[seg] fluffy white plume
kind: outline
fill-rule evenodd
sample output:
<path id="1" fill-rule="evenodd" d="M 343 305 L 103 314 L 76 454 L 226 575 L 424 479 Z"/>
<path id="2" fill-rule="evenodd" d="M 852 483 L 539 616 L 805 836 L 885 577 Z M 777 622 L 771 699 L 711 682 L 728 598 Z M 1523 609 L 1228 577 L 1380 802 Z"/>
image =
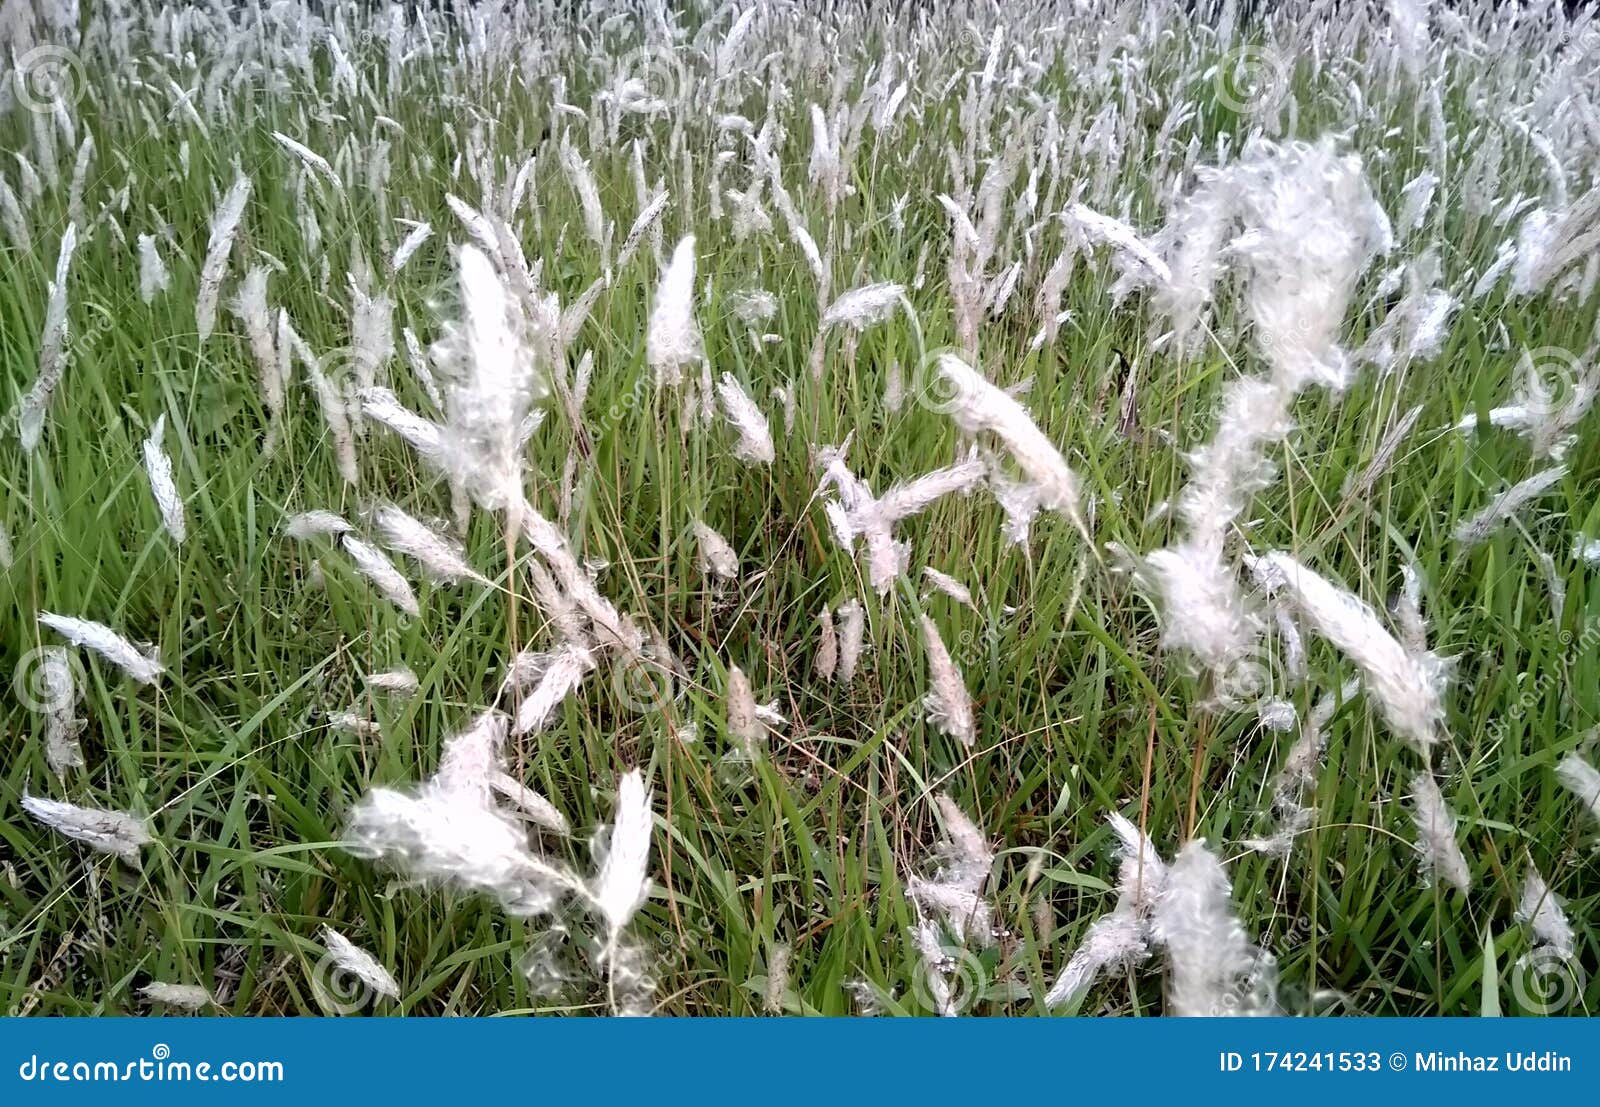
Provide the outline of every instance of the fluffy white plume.
<path id="1" fill-rule="evenodd" d="M 694 317 L 695 238 L 689 235 L 678 243 L 668 265 L 661 275 L 647 331 L 647 363 L 654 372 L 657 386 L 674 386 L 682 381 L 685 369 L 698 363 L 702 356 L 701 336 Z"/>
<path id="2" fill-rule="evenodd" d="M 1282 589 L 1322 636 L 1343 652 L 1362 671 L 1366 689 L 1375 700 L 1390 728 L 1426 757 L 1439 738 L 1444 716 L 1443 695 L 1449 676 L 1449 664 L 1432 652 L 1410 650 L 1387 631 L 1370 605 L 1307 568 L 1286 553 L 1274 552 L 1253 561 L 1253 567 L 1267 575 L 1273 589 Z"/>
<path id="3" fill-rule="evenodd" d="M 342 548 L 363 576 L 367 577 L 382 595 L 402 611 L 414 617 L 421 615 L 416 596 L 409 583 L 382 551 L 351 533 L 341 535 Z"/>
<path id="4" fill-rule="evenodd" d="M 923 615 L 921 623 L 928 660 L 930 688 L 923 701 L 929 720 L 945 733 L 968 748 L 976 741 L 976 723 L 972 702 L 961 673 L 948 651 L 933 620 Z"/>
<path id="5" fill-rule="evenodd" d="M 240 175 L 219 204 L 211 220 L 207 250 L 200 274 L 195 311 L 197 329 L 202 342 L 208 338 L 214 328 L 219 292 L 226 273 L 229 256 L 252 187 L 249 177 Z"/>
<path id="6" fill-rule="evenodd" d="M 64 802 L 33 796 L 24 791 L 21 802 L 23 809 L 36 819 L 65 836 L 82 842 L 99 851 L 114 854 L 131 863 L 138 863 L 139 848 L 153 841 L 147 823 L 142 819 L 129 813 L 82 807 Z"/>
<path id="7" fill-rule="evenodd" d="M 417 562 L 432 581 L 447 583 L 468 580 L 485 585 L 491 583 L 468 564 L 461 544 L 423 523 L 395 505 L 385 503 L 373 512 L 373 524 L 386 547 Z"/>
<path id="8" fill-rule="evenodd" d="M 1431 876 L 1464 892 L 1470 890 L 1471 878 L 1469 868 L 1456 840 L 1456 818 L 1444 799 L 1431 774 L 1423 771 L 1412 778 L 1413 817 L 1418 837 L 1418 848 L 1424 868 Z"/>
<path id="9" fill-rule="evenodd" d="M 140 297 L 144 303 L 149 304 L 170 286 L 170 275 L 159 253 L 156 242 L 153 236 L 141 234 L 138 238 L 138 243 L 140 270 Z"/>
<path id="10" fill-rule="evenodd" d="M 107 626 L 93 621 L 42 612 L 38 615 L 39 623 L 64 637 L 72 644 L 98 653 L 140 683 L 153 684 L 165 670 L 154 654 L 140 649 Z"/>
<path id="11" fill-rule="evenodd" d="M 1219 858 L 1199 839 L 1184 847 L 1166 873 L 1164 888 L 1154 910 L 1153 924 L 1156 940 L 1166 949 L 1171 973 L 1169 992 L 1173 1014 L 1181 1016 L 1244 1016 L 1277 1014 L 1275 959 L 1251 941 L 1231 905 L 1232 888 Z"/>
<path id="12" fill-rule="evenodd" d="M 1538 945 L 1550 950 L 1563 960 L 1569 960 L 1574 956 L 1575 934 L 1561 903 L 1537 870 L 1530 868 L 1525 878 L 1515 918 L 1518 922 L 1529 927 Z"/>
<path id="13" fill-rule="evenodd" d="M 639 770 L 632 770 L 620 777 L 614 820 L 604 853 L 604 858 L 594 882 L 593 895 L 597 908 L 606 921 L 613 941 L 648 897 L 650 885 L 648 871 L 652 823 L 650 796 Z"/>
<path id="14" fill-rule="evenodd" d="M 1583 809 L 1594 819 L 1600 822 L 1600 771 L 1578 754 L 1573 752 L 1557 764 L 1555 772 L 1559 781 L 1580 799 Z"/>
<path id="15" fill-rule="evenodd" d="M 17 411 L 17 422 L 19 439 L 24 452 L 31 452 L 38 446 L 51 398 L 66 370 L 69 330 L 67 318 L 68 300 L 67 282 L 77 244 L 77 227 L 69 223 L 60 243 L 54 278 L 49 285 L 44 325 L 40 341 L 37 378 L 29 392 L 24 395 Z"/>
<path id="16" fill-rule="evenodd" d="M 1036 495 L 1040 507 L 1065 514 L 1083 531 L 1077 478 L 1060 453 L 1039 428 L 1024 408 L 1004 390 L 997 388 L 963 360 L 949 353 L 939 357 L 938 370 L 950 396 L 944 407 L 960 427 L 970 435 L 989 430 L 1002 441 Z"/>
<path id="17" fill-rule="evenodd" d="M 1454 532 L 1454 540 L 1469 548 L 1483 542 L 1530 503 L 1545 495 L 1565 478 L 1568 471 L 1566 465 L 1558 465 L 1542 471 L 1514 485 L 1500 493 L 1487 505 L 1476 514 L 1458 524 Z"/>
<path id="18" fill-rule="evenodd" d="M 152 423 L 149 435 L 142 446 L 146 471 L 154 498 L 161 514 L 163 525 L 175 543 L 182 544 L 187 536 L 185 509 L 173 476 L 173 465 L 163 446 L 165 414 Z"/>
<path id="19" fill-rule="evenodd" d="M 374 993 L 393 999 L 400 998 L 400 988 L 392 974 L 371 954 L 357 946 L 337 930 L 325 925 L 322 936 L 323 942 L 329 958 L 334 966 L 353 976 Z"/>
<path id="20" fill-rule="evenodd" d="M 720 533 L 696 519 L 691 525 L 697 546 L 697 567 L 702 574 L 713 575 L 723 580 L 730 581 L 737 579 L 739 570 L 738 556 L 734 549 Z"/>
<path id="21" fill-rule="evenodd" d="M 771 464 L 775 457 L 775 450 L 767 419 L 743 387 L 731 373 L 724 373 L 717 386 L 717 395 L 726 418 L 738 433 L 739 441 L 733 452 L 736 458 L 750 464 Z"/>
<path id="22" fill-rule="evenodd" d="M 202 986 L 169 983 L 153 981 L 140 988 L 140 994 L 148 1001 L 188 1010 L 201 1010 L 215 1002 L 209 990 Z"/>

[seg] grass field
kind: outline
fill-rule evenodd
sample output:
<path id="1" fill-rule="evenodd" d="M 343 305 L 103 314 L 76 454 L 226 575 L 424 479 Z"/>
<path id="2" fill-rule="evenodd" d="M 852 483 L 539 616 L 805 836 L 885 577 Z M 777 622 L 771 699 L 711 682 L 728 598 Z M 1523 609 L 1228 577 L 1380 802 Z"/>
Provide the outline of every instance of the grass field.
<path id="1" fill-rule="evenodd" d="M 1600 422 L 1593 415 L 1600 35 L 1558 6 L 1286 4 L 1247 26 L 1163 2 L 916 6 L 696 3 L 674 15 L 622 4 L 484 5 L 459 17 L 377 4 L 330 22 L 301 6 L 65 5 L 0 5 L 9 75 L 0 96 L 0 399 L 17 413 L 60 348 L 37 446 L 14 416 L 0 442 L 0 512 L 10 560 L 0 587 L 0 665 L 15 676 L 0 706 L 0 1009 L 34 1016 L 178 1012 L 141 991 L 153 982 L 206 988 L 212 1014 L 1164 1014 L 1229 1001 L 1296 1014 L 1590 1013 L 1600 1004 L 1596 827 L 1569 757 L 1593 765 L 1600 666 Z M 414 882 L 422 846 L 376 858 L 343 847 L 364 795 L 413 792 L 485 709 L 516 713 L 540 687 L 501 688 L 516 651 L 571 649 L 587 666 L 544 724 L 506 739 L 505 770 L 559 809 L 572 834 L 524 829 L 479 772 L 444 821 L 459 869 L 486 868 L 481 826 L 567 872 L 627 869 L 627 772 L 648 786 L 648 899 L 602 912 L 604 878 L 546 911 L 509 909 L 492 879 Z M 286 537 L 295 514 L 331 510 L 381 546 L 373 509 L 388 502 L 458 538 L 482 582 L 435 583 L 397 553 L 419 614 L 385 600 L 335 536 Z M 1221 469 L 1228 512 L 1182 520 L 1237 381 L 1281 380 L 1288 364 L 1347 375 L 1289 387 L 1284 415 Z M 1206 631 L 1143 558 L 1209 526 L 1243 642 L 1206 656 Z M 869 551 L 845 549 L 828 514 L 871 516 L 890 487 L 969 457 L 983 473 L 880 532 L 910 545 L 879 581 Z M 573 615 L 580 586 L 510 522 L 506 483 L 477 482 L 485 440 L 518 430 L 518 389 L 541 396 L 511 484 L 558 535 L 594 597 Z M 1277 550 L 1371 604 L 1359 643 L 1246 567 Z M 56 833 L 21 808 L 24 793 L 144 819 L 152 840 L 118 857 Z M 967 416 L 974 397 L 941 373 L 954 355 L 1018 400 L 1060 458 L 1042 458 Z M 1288 853 L 1263 851 L 1279 769 L 1323 702 L 1330 708 Z M 147 685 L 37 621 L 41 611 L 93 621 L 154 650 L 166 671 Z M 1060 1003 L 1045 998 L 1094 923 L 1119 904 L 1135 944 Z M 1452 659 L 1426 734 L 1408 741 L 1386 704 L 1427 700 L 1427 688 L 1384 692 L 1384 660 Z M 443 437 L 447 472 L 362 409 L 362 386 L 385 386 Z M 1417 775 L 1437 781 L 1471 885 L 1460 891 L 1438 849 L 1418 854 Z M 708 381 L 739 383 L 770 424 L 771 462 L 748 460 Z M 152 494 L 144 445 L 158 419 L 188 531 L 176 542 Z M 1113 812 L 1140 826 L 1175 868 L 1120 878 Z M 1559 464 L 1550 485 L 1471 543 L 1456 532 L 1500 493 Z M 864 611 L 855 678 L 827 677 L 819 613 L 846 637 L 851 603 Z M 972 703 L 970 744 L 936 676 L 921 617 L 930 617 Z M 1180 215 L 1208 179 L 1221 182 L 1215 250 Z M 371 955 L 399 994 L 327 953 L 328 926 Z M 697 521 L 727 539 L 737 568 L 708 573 Z M 405 667 L 418 679 L 411 696 L 375 691 L 367 676 Z M 852 289 L 886 284 L 873 311 L 827 310 Z M 1220 859 L 1243 938 L 1205 887 Z M 49 734 L 69 743 L 78 720 L 82 765 L 51 766 Z M 1043 507 L 1013 543 L 1001 497 Z M 635 640 L 606 639 L 594 598 L 624 614 Z M 1063 459 L 1076 478 L 1070 502 L 1037 475 Z M 52 286 L 69 226 L 76 241 L 51 323 Z M 515 348 L 495 379 L 483 356 L 502 330 Z M 1405 569 L 1416 569 L 1425 642 L 1406 603 Z M 236 231 L 217 211 L 249 179 Z M 1358 227 L 1367 189 L 1390 229 Z M 261 311 L 232 309 L 262 271 Z M 220 280 L 214 328 L 197 301 Z M 1531 872 L 1549 887 L 1521 916 Z M 494 279 L 462 289 L 474 256 Z"/>

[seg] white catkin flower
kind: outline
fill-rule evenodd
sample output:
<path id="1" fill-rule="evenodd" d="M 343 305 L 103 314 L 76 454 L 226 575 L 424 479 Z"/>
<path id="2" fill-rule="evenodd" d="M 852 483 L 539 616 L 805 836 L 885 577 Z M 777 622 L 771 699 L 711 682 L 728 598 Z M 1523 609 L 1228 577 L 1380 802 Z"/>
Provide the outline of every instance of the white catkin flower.
<path id="1" fill-rule="evenodd" d="M 923 575 L 938 591 L 959 603 L 975 611 L 977 610 L 970 590 L 958 580 L 931 567 L 924 566 Z"/>
<path id="2" fill-rule="evenodd" d="M 923 615 L 921 622 L 928 659 L 930 689 L 923 702 L 929 719 L 944 733 L 970 748 L 976 740 L 976 723 L 972 702 L 961 673 L 948 651 L 933 620 Z"/>
<path id="3" fill-rule="evenodd" d="M 523 512 L 521 450 L 523 425 L 534 405 L 549 395 L 547 375 L 531 344 L 529 329 L 539 330 L 532 321 L 517 316 L 515 298 L 485 254 L 471 246 L 462 246 L 456 255 L 463 317 L 434 349 L 441 370 L 447 378 L 446 399 L 447 415 L 442 442 L 446 473 L 488 511 Z"/>
<path id="4" fill-rule="evenodd" d="M 652 824 L 650 796 L 639 770 L 635 769 L 623 775 L 619 781 L 614 822 L 607 842 L 603 861 L 594 882 L 593 897 L 598 910 L 605 920 L 613 942 L 648 897 L 650 886 L 648 871 Z"/>
<path id="5" fill-rule="evenodd" d="M 726 539 L 714 529 L 697 520 L 691 525 L 697 544 L 697 568 L 703 574 L 712 575 L 729 582 L 737 579 L 739 570 L 738 556 Z"/>
<path id="6" fill-rule="evenodd" d="M 381 787 L 366 794 L 353 809 L 344 846 L 356 855 L 387 861 L 413 880 L 448 885 L 492 896 L 512 917 L 532 917 L 550 912 L 566 896 L 588 897 L 588 886 L 566 867 L 529 854 L 526 830 L 514 816 L 494 804 L 493 779 L 503 771 L 502 760 L 508 720 L 492 710 L 481 714 L 470 727 L 447 742 L 437 773 L 409 795 Z"/>
<path id="7" fill-rule="evenodd" d="M 758 709 L 748 677 L 738 665 L 729 665 L 726 698 L 727 727 L 729 735 L 740 744 L 740 754 L 753 763 L 760 755 L 764 737 L 761 724 L 757 716 Z"/>
<path id="8" fill-rule="evenodd" d="M 60 778 L 70 769 L 83 767 L 85 762 L 78 736 L 87 724 L 75 715 L 79 695 L 71 662 L 65 647 L 51 646 L 38 651 L 36 663 L 30 667 L 28 657 L 19 665 L 15 680 L 26 683 L 32 704 L 43 713 L 45 725 L 45 759 L 52 772 Z"/>
<path id="9" fill-rule="evenodd" d="M 244 326 L 258 371 L 258 387 L 269 418 L 275 422 L 282 413 L 290 370 L 288 361 L 280 356 L 274 334 L 273 316 L 268 303 L 268 283 L 270 269 L 263 265 L 248 270 L 228 308 Z"/>
<path id="10" fill-rule="evenodd" d="M 1273 552 L 1251 562 L 1258 573 L 1267 573 L 1276 588 L 1285 589 L 1295 605 L 1323 636 L 1361 669 L 1367 691 L 1376 701 L 1389 727 L 1426 757 L 1439 738 L 1444 716 L 1443 694 L 1449 675 L 1449 663 L 1430 651 L 1411 651 L 1385 629 L 1373 609 L 1358 597 L 1334 585 L 1285 553 Z"/>
<path id="11" fill-rule="evenodd" d="M 859 602 L 853 599 L 839 605 L 837 609 L 839 620 L 839 665 L 838 670 L 839 680 L 847 685 L 853 682 L 864 646 L 865 622 L 865 610 Z"/>
<path id="12" fill-rule="evenodd" d="M 241 175 L 235 181 L 218 206 L 212 217 L 206 255 L 200 273 L 195 310 L 197 330 L 201 341 L 208 339 L 215 325 L 217 303 L 232 247 L 252 187 L 249 177 Z"/>
<path id="13" fill-rule="evenodd" d="M 546 797 L 524 785 L 521 781 L 506 773 L 498 773 L 491 778 L 491 785 L 494 791 L 510 802 L 519 814 L 535 824 L 560 835 L 570 834 L 570 823 Z"/>
<path id="14" fill-rule="evenodd" d="M 396 249 L 391 259 L 389 269 L 391 274 L 397 275 L 415 253 L 433 235 L 433 229 L 430 223 L 423 222 L 415 225 Z"/>
<path id="15" fill-rule="evenodd" d="M 819 326 L 824 331 L 837 327 L 846 327 L 859 332 L 888 320 L 905 301 L 904 286 L 893 283 L 880 283 L 860 287 L 841 294 L 822 315 Z"/>
<path id="16" fill-rule="evenodd" d="M 416 693 L 419 687 L 419 679 L 410 668 L 401 667 L 385 671 L 366 675 L 365 681 L 368 687 L 376 691 L 402 698 L 408 698 Z"/>
<path id="17" fill-rule="evenodd" d="M 413 617 L 421 616 L 416 596 L 409 583 L 382 551 L 351 533 L 341 535 L 342 546 L 356 567 L 378 590 L 382 595 L 402 611 Z"/>
<path id="18" fill-rule="evenodd" d="M 1500 493 L 1478 513 L 1460 523 L 1454 531 L 1454 540 L 1469 548 L 1483 542 L 1530 503 L 1543 496 L 1563 480 L 1568 471 L 1566 465 L 1556 465 L 1518 483 Z"/>
<path id="19" fill-rule="evenodd" d="M 274 131 L 271 137 L 297 158 L 304 165 L 328 181 L 335 190 L 342 191 L 343 185 L 337 173 L 326 159 L 298 141 L 280 132 Z"/>
<path id="20" fill-rule="evenodd" d="M 788 993 L 791 956 L 791 947 L 785 943 L 779 943 L 772 948 L 768 958 L 766 986 L 763 993 L 763 1008 L 768 1014 L 781 1015 L 786 1009 L 786 998 Z"/>
<path id="21" fill-rule="evenodd" d="M 1167 954 L 1171 971 L 1170 992 L 1173 1013 L 1180 1016 L 1245 1016 L 1277 1014 L 1275 959 L 1251 941 L 1231 906 L 1232 888 L 1220 860 L 1200 839 L 1185 845 L 1167 871 L 1164 888 L 1155 907 L 1153 921 L 1154 935 Z"/>
<path id="22" fill-rule="evenodd" d="M 175 543 L 182 544 L 187 536 L 185 509 L 173 476 L 173 465 L 163 446 L 165 418 L 164 413 L 152 424 L 149 435 L 143 445 L 145 467 L 153 495 L 161 515 L 164 527 Z"/>
<path id="23" fill-rule="evenodd" d="M 686 368 L 697 363 L 702 358 L 702 341 L 694 316 L 695 238 L 689 235 L 678 243 L 667 267 L 661 275 L 647 330 L 647 363 L 654 372 L 657 387 L 674 386 L 681 382 Z"/>
<path id="24" fill-rule="evenodd" d="M 69 335 L 67 315 L 68 303 L 67 282 L 77 243 L 77 227 L 69 224 L 61 240 L 54 278 L 50 283 L 38 359 L 38 375 L 33 386 L 22 399 L 16 414 L 19 440 L 25 452 L 31 452 L 38 446 L 51 398 L 65 373 L 68 356 L 66 346 Z"/>
<path id="25" fill-rule="evenodd" d="M 1564 758 L 1556 767 L 1555 771 L 1559 781 L 1580 799 L 1583 809 L 1595 820 L 1600 823 L 1600 771 L 1578 754 L 1574 753 Z"/>
<path id="26" fill-rule="evenodd" d="M 386 504 L 378 507 L 373 513 L 372 519 L 381 541 L 389 549 L 417 562 L 429 579 L 442 584 L 465 580 L 488 586 L 489 580 L 470 566 L 467 561 L 461 544 L 423 523 L 395 505 Z"/>
<path id="27" fill-rule="evenodd" d="M 767 465 L 774 461 L 775 449 L 767 419 L 745 389 L 731 373 L 724 373 L 717 386 L 717 393 L 724 415 L 740 437 L 733 451 L 736 458 L 749 464 Z"/>
<path id="28" fill-rule="evenodd" d="M 333 964 L 356 978 L 374 993 L 393 999 L 400 998 L 400 986 L 391 973 L 371 954 L 357 946 L 335 929 L 325 926 L 322 935 L 323 944 Z"/>
<path id="29" fill-rule="evenodd" d="M 826 681 L 833 681 L 839 662 L 839 645 L 832 612 L 826 606 L 817 614 L 818 628 L 818 638 L 813 670 L 819 678 Z"/>
<path id="30" fill-rule="evenodd" d="M 107 626 L 92 621 L 42 612 L 38 616 L 39 623 L 64 637 L 72 644 L 98 653 L 135 680 L 145 684 L 154 684 L 165 670 L 155 656 L 140 649 Z"/>
<path id="31" fill-rule="evenodd" d="M 202 986 L 169 983 L 152 981 L 139 989 L 140 995 L 150 1002 L 188 1010 L 200 1010 L 213 1004 L 214 1000 L 209 990 Z"/>
<path id="32" fill-rule="evenodd" d="M 1016 400 L 989 382 L 963 360 L 949 353 L 939 358 L 938 370 L 951 396 L 947 409 L 958 425 L 969 434 L 987 430 L 999 437 L 1035 492 L 1039 506 L 1065 514 L 1086 534 L 1079 511 L 1078 481 L 1060 453 Z"/>
<path id="33" fill-rule="evenodd" d="M 155 238 L 150 235 L 140 234 L 138 238 L 140 285 L 140 298 L 146 304 L 152 303 L 157 295 L 167 290 L 170 285 L 170 275 L 159 253 Z"/>
<path id="34" fill-rule="evenodd" d="M 31 816 L 65 836 L 84 843 L 94 849 L 119 856 L 130 863 L 137 863 L 140 848 L 152 841 L 148 825 L 143 819 L 126 812 L 88 808 L 31 795 L 24 791 L 20 804 Z"/>
<path id="35" fill-rule="evenodd" d="M 906 892 L 920 912 L 931 914 L 959 943 L 987 947 L 995 941 L 992 907 L 983 894 L 994 860 L 993 853 L 981 832 L 949 795 L 940 794 L 936 799 L 946 831 L 939 844 L 936 867 L 931 876 L 912 876 L 906 883 Z"/>
<path id="36" fill-rule="evenodd" d="M 1525 878 L 1515 919 L 1530 928 L 1538 945 L 1548 949 L 1563 960 L 1572 960 L 1575 948 L 1575 935 L 1562 904 L 1537 870 L 1530 868 Z"/>
<path id="37" fill-rule="evenodd" d="M 1412 779 L 1413 816 L 1418 838 L 1418 848 L 1424 868 L 1432 877 L 1450 885 L 1465 893 L 1471 888 L 1470 870 L 1456 840 L 1456 819 L 1429 772 L 1421 772 Z"/>
<path id="38" fill-rule="evenodd" d="M 1167 871 L 1150 839 L 1121 814 L 1112 811 L 1108 820 L 1119 841 L 1119 893 L 1116 908 L 1093 922 L 1045 998 L 1047 1007 L 1058 1007 L 1081 995 L 1105 969 L 1142 964 L 1149 956 L 1153 938 L 1151 914 L 1165 886 Z"/>
<path id="39" fill-rule="evenodd" d="M 329 535 L 340 535 L 350 532 L 354 529 L 350 523 L 336 513 L 319 509 L 296 514 L 287 520 L 284 531 L 286 537 L 298 540 L 306 540 Z"/>
<path id="40" fill-rule="evenodd" d="M 594 668 L 594 659 L 591 651 L 579 643 L 569 642 L 547 658 L 540 678 L 530 694 L 519 705 L 513 731 L 517 734 L 537 733 L 545 729 L 554 717 L 555 711 L 578 688 L 586 674 Z"/>
<path id="41" fill-rule="evenodd" d="M 361 389 L 358 396 L 362 415 L 367 419 L 388 427 L 415 449 L 419 455 L 436 465 L 441 464 L 445 456 L 445 431 L 440 425 L 413 412 L 404 406 L 390 389 L 378 386 Z"/>

